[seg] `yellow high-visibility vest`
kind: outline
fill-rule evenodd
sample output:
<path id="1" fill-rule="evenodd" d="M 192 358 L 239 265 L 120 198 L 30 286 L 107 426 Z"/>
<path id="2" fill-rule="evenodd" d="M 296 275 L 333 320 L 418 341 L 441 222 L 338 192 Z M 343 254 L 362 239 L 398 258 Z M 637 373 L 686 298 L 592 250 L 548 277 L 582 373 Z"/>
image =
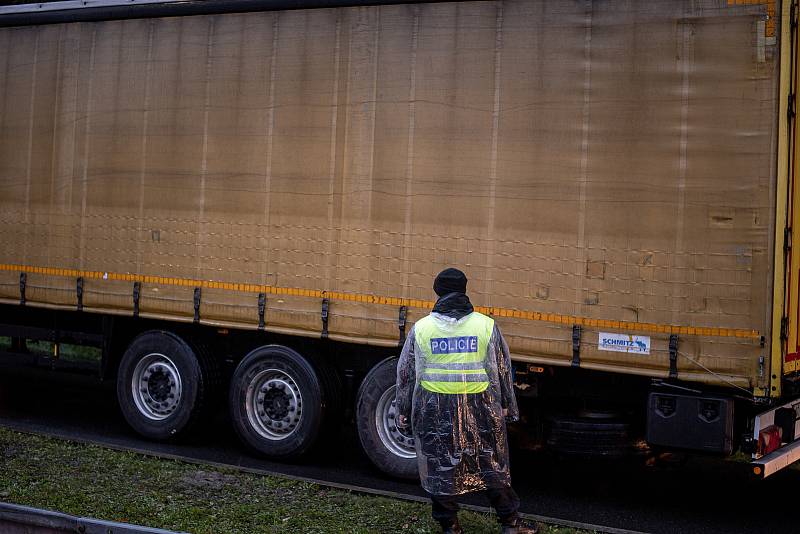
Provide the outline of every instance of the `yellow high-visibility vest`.
<path id="1" fill-rule="evenodd" d="M 489 379 L 486 369 L 486 361 L 488 345 L 494 328 L 494 320 L 477 312 L 473 312 L 454 329 L 441 330 L 435 319 L 429 315 L 416 323 L 414 328 L 416 342 L 422 353 L 424 364 L 421 376 L 417 377 L 421 386 L 428 391 L 445 394 L 481 393 L 489 387 Z"/>

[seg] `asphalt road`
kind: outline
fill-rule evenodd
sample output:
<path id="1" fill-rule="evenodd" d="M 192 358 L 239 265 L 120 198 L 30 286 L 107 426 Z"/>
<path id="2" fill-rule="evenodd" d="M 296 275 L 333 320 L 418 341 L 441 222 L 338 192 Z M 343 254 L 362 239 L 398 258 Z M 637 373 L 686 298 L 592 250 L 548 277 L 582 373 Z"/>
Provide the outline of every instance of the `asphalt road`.
<path id="1" fill-rule="evenodd" d="M 523 512 L 615 528 L 654 533 L 783 533 L 800 532 L 796 517 L 800 486 L 800 471 L 786 470 L 764 481 L 751 479 L 748 466 L 711 458 L 692 458 L 682 467 L 647 467 L 641 461 L 597 463 L 556 460 L 544 454 L 513 450 L 512 473 L 515 487 L 521 498 Z M 285 464 L 268 461 L 249 454 L 237 440 L 223 410 L 204 423 L 203 430 L 189 442 L 178 444 L 158 444 L 141 439 L 127 427 L 117 407 L 113 384 L 46 371 L 0 368 L 0 425 L 17 429 L 50 433 L 69 438 L 100 442 L 114 446 L 146 449 L 161 453 L 188 456 L 199 460 L 277 472 L 292 476 L 424 496 L 417 484 L 388 478 L 373 468 L 360 449 L 354 428 L 348 424 L 326 439 L 326 448 L 302 463 Z M 486 505 L 480 497 L 472 497 L 464 502 Z"/>

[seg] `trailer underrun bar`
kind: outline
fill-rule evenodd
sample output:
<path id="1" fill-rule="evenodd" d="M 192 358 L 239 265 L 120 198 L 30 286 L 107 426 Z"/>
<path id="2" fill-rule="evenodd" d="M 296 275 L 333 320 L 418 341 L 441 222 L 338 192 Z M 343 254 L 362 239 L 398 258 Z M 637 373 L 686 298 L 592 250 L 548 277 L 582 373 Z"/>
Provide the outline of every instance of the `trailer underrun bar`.
<path id="1" fill-rule="evenodd" d="M 765 478 L 792 464 L 800 459 L 800 441 L 796 441 L 763 457 L 752 462 L 754 474 L 758 477 Z"/>

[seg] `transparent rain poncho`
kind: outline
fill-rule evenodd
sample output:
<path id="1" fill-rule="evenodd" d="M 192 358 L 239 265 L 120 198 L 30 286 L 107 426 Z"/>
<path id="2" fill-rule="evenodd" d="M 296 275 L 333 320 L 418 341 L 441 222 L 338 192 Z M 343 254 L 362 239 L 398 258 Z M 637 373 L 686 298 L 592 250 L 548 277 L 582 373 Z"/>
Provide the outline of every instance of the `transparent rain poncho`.
<path id="1" fill-rule="evenodd" d="M 513 390 L 511 363 L 508 348 L 499 330 L 491 319 L 474 312 L 459 319 L 436 313 L 416 323 L 405 342 L 398 365 L 396 400 L 399 414 L 410 419 L 415 440 L 421 486 L 433 495 L 456 495 L 493 487 L 510 486 L 509 458 L 505 420 L 514 421 L 518 420 L 518 409 Z M 451 356 L 449 361 L 458 363 L 441 364 L 443 355 Z M 473 392 L 451 393 L 459 389 Z"/>

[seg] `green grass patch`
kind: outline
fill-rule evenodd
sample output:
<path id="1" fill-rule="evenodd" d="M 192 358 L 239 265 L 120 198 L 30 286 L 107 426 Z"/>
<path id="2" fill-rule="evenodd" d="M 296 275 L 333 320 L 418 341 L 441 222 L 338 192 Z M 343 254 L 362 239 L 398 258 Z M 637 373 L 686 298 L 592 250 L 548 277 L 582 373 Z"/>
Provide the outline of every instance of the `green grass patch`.
<path id="1" fill-rule="evenodd" d="M 67 361 L 91 363 L 99 363 L 102 355 L 102 350 L 97 347 L 68 344 L 60 344 L 60 359 Z"/>
<path id="2" fill-rule="evenodd" d="M 99 364 L 101 360 L 102 350 L 97 347 L 80 345 L 65 343 L 58 344 L 58 359 L 69 362 L 92 363 Z M 56 354 L 55 345 L 52 341 L 24 339 L 24 348 L 27 352 L 35 355 L 52 357 Z M 10 337 L 0 336 L 0 350 L 9 350 L 12 345 L 12 341 Z"/>
<path id="3" fill-rule="evenodd" d="M 30 353 L 43 356 L 52 356 L 54 352 L 53 346 L 55 345 L 51 342 L 42 340 L 25 340 L 25 347 Z"/>
<path id="4" fill-rule="evenodd" d="M 439 532 L 438 526 L 430 518 L 429 505 L 360 494 L 289 480 L 185 463 L 15 432 L 0 427 L 0 500 L 78 515 L 195 533 L 258 533 L 291 532 L 318 533 Z M 465 530 L 472 533 L 497 533 L 499 528 L 492 515 L 463 511 L 459 517 Z M 572 529 L 543 526 L 541 531 L 548 534 L 571 534 L 579 532 Z"/>

